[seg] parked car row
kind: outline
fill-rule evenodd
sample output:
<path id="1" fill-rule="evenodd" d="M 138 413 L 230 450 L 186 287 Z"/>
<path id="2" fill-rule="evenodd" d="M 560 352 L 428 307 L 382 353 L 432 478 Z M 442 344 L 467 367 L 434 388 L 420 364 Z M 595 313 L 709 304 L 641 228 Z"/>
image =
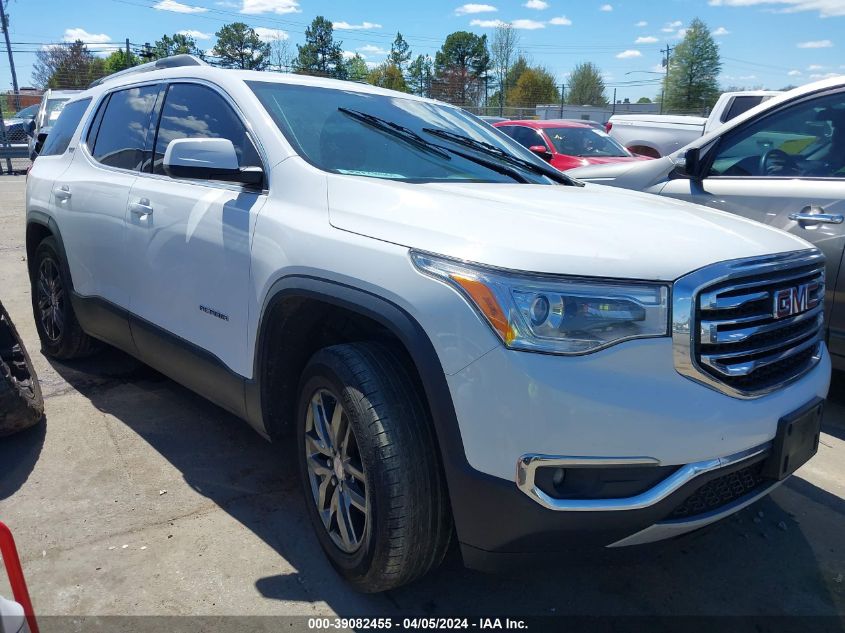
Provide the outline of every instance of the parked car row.
<path id="1" fill-rule="evenodd" d="M 751 194 L 770 199 L 797 188 L 825 211 L 804 210 L 797 220 L 826 233 L 841 204 L 840 147 L 843 82 L 823 83 L 770 101 L 772 117 L 749 111 L 723 133 L 705 137 L 680 159 L 639 161 L 602 132 L 577 124 L 507 121 L 492 126 L 451 105 L 363 84 L 302 76 L 213 68 L 190 56 L 177 56 L 114 74 L 67 101 L 28 177 L 26 246 L 36 327 L 46 355 L 64 361 L 96 353 L 105 343 L 121 348 L 245 420 L 272 441 L 296 442 L 302 486 L 316 537 L 335 569 L 360 591 L 382 591 L 410 582 L 438 565 L 455 537 L 466 565 L 483 568 L 590 547 L 625 547 L 674 537 L 727 517 L 776 488 L 816 452 L 831 369 L 823 318 L 845 287 L 837 273 L 843 243 L 785 231 L 688 202 L 577 180 L 547 162 L 627 160 L 604 166 L 613 185 L 685 182 L 691 196 L 718 180 L 723 198 L 744 187 L 743 174 L 765 174 L 777 194 Z"/>

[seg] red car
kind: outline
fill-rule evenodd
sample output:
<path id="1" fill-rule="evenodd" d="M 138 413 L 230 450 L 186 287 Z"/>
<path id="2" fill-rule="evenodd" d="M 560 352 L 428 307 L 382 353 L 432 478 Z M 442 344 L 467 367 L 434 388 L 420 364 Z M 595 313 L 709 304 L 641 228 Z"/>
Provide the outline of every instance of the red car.
<path id="1" fill-rule="evenodd" d="M 633 154 L 602 130 L 588 124 L 567 120 L 519 120 L 496 122 L 494 126 L 533 152 L 541 156 L 556 168 L 562 171 L 593 164 L 599 164 L 646 160 L 651 158 Z"/>

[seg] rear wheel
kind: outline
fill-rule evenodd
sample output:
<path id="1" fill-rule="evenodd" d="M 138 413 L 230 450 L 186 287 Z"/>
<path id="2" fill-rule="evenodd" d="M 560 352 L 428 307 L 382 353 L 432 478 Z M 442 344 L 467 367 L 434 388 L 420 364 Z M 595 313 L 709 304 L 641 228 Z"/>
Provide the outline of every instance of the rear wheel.
<path id="1" fill-rule="evenodd" d="M 30 427 L 42 420 L 44 411 L 43 399 L 36 373 L 23 343 L 6 310 L 0 305 L 0 436 L 8 435 Z"/>
<path id="2" fill-rule="evenodd" d="M 441 563 L 452 535 L 447 496 L 431 423 L 407 367 L 398 353 L 388 347 L 370 342 L 332 346 L 316 353 L 307 365 L 301 381 L 297 424 L 301 474 L 309 515 L 321 545 L 333 566 L 356 588 L 365 592 L 383 591 L 411 582 Z"/>
<path id="3" fill-rule="evenodd" d="M 55 359 L 66 360 L 90 356 L 101 348 L 101 344 L 83 331 L 75 315 L 71 302 L 69 276 L 66 265 L 60 256 L 55 238 L 49 236 L 41 242 L 35 252 L 35 274 L 32 281 L 31 295 L 36 327 L 45 354 Z"/>

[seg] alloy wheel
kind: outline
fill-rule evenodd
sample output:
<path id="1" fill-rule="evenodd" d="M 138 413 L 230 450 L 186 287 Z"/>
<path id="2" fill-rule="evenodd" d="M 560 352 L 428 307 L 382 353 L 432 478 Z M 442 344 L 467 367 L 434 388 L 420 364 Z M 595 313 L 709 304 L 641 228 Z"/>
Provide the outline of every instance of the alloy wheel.
<path id="1" fill-rule="evenodd" d="M 346 412 L 337 397 L 327 390 L 319 390 L 312 397 L 305 420 L 305 456 L 312 496 L 324 526 L 335 545 L 348 554 L 355 552 L 363 541 L 369 513 L 364 469 L 355 435 Z"/>
<path id="2" fill-rule="evenodd" d="M 40 321 L 44 332 L 50 341 L 54 343 L 59 340 L 64 329 L 64 308 L 65 294 L 58 267 L 55 261 L 49 257 L 45 257 L 40 263 L 37 287 L 37 301 Z"/>

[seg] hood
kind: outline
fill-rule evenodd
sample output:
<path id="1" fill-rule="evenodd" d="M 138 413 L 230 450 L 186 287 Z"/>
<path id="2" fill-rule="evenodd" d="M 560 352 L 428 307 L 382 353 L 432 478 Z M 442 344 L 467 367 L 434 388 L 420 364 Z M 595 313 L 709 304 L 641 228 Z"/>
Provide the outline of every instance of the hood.
<path id="1" fill-rule="evenodd" d="M 656 184 L 664 182 L 675 167 L 675 163 L 669 156 L 661 158 L 600 165 L 590 165 L 567 171 L 567 174 L 582 181 L 643 191 Z"/>
<path id="2" fill-rule="evenodd" d="M 352 176 L 329 175 L 328 180 L 329 221 L 336 228 L 412 248 L 507 269 L 547 273 L 669 281 L 698 268 L 719 261 L 810 248 L 806 242 L 783 232 L 730 214 L 668 198 L 595 185 L 579 187 L 515 184 L 449 183 L 414 184 Z M 632 164 L 647 165 L 656 161 Z"/>

